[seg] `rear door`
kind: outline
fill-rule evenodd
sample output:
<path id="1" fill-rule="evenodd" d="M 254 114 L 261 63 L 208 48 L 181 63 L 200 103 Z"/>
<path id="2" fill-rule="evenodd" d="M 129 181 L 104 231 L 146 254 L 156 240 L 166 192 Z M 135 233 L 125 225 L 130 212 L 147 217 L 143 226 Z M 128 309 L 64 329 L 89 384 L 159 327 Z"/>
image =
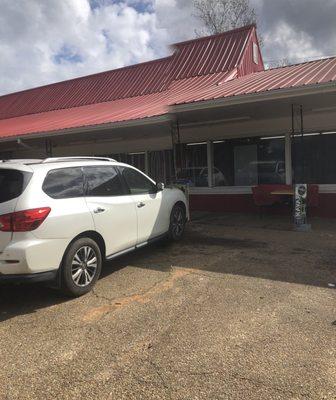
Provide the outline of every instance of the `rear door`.
<path id="1" fill-rule="evenodd" d="M 106 246 L 106 255 L 109 256 L 135 246 L 137 241 L 137 218 L 135 205 L 131 197 L 128 193 L 115 167 L 111 166 L 92 166 L 84 168 L 84 173 L 86 177 L 86 202 L 92 214 L 97 232 L 101 234 L 104 239 Z"/>
<path id="2" fill-rule="evenodd" d="M 8 245 L 12 238 L 12 232 L 5 232 L 1 231 L 5 219 L 1 220 L 1 216 L 14 212 L 16 207 L 17 201 L 19 197 L 23 192 L 27 185 L 32 175 L 32 172 L 20 170 L 9 167 L 2 167 L 1 165 L 0 170 L 0 253 Z"/>

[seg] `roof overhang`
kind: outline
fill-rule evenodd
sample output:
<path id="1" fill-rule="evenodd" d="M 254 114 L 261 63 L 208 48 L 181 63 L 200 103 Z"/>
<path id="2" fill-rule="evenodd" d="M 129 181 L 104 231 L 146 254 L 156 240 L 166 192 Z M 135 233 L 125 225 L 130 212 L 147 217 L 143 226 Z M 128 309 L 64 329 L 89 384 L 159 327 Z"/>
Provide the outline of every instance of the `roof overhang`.
<path id="1" fill-rule="evenodd" d="M 277 89 L 269 91 L 257 93 L 245 94 L 241 95 L 201 101 L 183 104 L 176 104 L 171 107 L 171 112 L 177 113 L 182 113 L 192 111 L 204 110 L 229 106 L 245 104 L 268 101 L 272 100 L 289 99 L 303 96 L 336 92 L 336 82 L 334 82 L 312 85 L 282 89 Z"/>
<path id="2" fill-rule="evenodd" d="M 50 137 L 48 136 L 55 137 L 76 134 L 91 133 L 99 131 L 122 129 L 137 127 L 142 127 L 152 125 L 165 125 L 171 122 L 171 117 L 167 114 L 158 116 L 117 122 L 75 127 L 53 131 L 49 131 L 34 133 L 21 134 L 0 138 L 0 143 L 9 142 L 15 142 L 20 139 L 22 140 L 37 139 L 46 139 Z"/>
<path id="3" fill-rule="evenodd" d="M 300 97 L 336 93 L 336 82 L 331 82 L 327 83 L 282 89 L 277 89 L 264 92 L 247 94 L 202 101 L 174 105 L 169 107 L 166 114 L 156 116 L 103 124 L 89 125 L 44 132 L 20 134 L 6 137 L 0 138 L 0 143 L 5 143 L 16 142 L 17 140 L 44 139 L 70 135 L 109 131 L 120 129 L 128 129 L 150 126 L 168 126 L 172 121 L 176 120 L 179 115 L 186 114 L 193 112 L 219 109 L 229 107 L 278 100 L 296 101 Z"/>

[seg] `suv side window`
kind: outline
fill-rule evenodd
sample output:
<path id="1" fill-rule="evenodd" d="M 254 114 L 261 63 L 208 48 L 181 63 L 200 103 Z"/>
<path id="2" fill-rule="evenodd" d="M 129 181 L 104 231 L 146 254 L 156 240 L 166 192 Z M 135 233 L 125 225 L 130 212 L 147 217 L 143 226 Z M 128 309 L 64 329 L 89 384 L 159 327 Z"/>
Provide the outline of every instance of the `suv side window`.
<path id="1" fill-rule="evenodd" d="M 152 194 L 157 192 L 155 185 L 148 179 L 142 174 L 135 170 L 131 168 L 124 167 L 120 167 L 121 172 L 124 179 L 128 187 L 130 192 L 132 195 L 145 194 Z"/>
<path id="2" fill-rule="evenodd" d="M 86 177 L 87 185 L 86 196 L 119 196 L 127 194 L 127 190 L 124 189 L 123 185 L 117 170 L 113 167 L 107 166 L 96 166 L 92 167 L 85 167 L 84 172 Z"/>
<path id="3" fill-rule="evenodd" d="M 84 182 L 82 169 L 79 167 L 75 167 L 73 168 L 63 168 L 51 170 L 48 173 L 43 183 L 42 188 L 43 191 L 52 198 L 57 199 L 61 199 L 81 197 L 84 195 Z"/>

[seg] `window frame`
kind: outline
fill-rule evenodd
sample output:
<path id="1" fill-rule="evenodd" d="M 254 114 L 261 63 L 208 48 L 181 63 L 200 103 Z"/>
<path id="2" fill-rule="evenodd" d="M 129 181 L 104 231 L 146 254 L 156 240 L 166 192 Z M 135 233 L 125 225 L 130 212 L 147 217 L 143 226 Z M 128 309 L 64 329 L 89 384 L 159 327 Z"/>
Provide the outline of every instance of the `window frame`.
<path id="1" fill-rule="evenodd" d="M 124 183 L 124 184 L 128 191 L 128 194 L 132 196 L 145 195 L 150 195 L 157 194 L 158 192 L 157 188 L 156 183 L 142 172 L 139 170 L 131 166 L 127 166 L 119 165 L 115 167 L 118 169 L 121 179 Z M 132 170 L 141 175 L 149 182 L 150 182 L 153 188 L 153 192 L 147 192 L 135 194 L 131 192 L 131 189 L 128 184 L 123 174 L 123 169 L 128 169 Z"/>
<path id="2" fill-rule="evenodd" d="M 209 153 L 208 156 L 208 163 L 211 162 L 212 169 L 212 186 L 209 185 L 209 189 L 210 188 L 218 190 L 223 190 L 223 188 L 249 188 L 257 185 L 268 184 L 260 181 L 262 177 L 258 166 L 257 173 L 257 182 L 249 184 L 243 185 L 235 185 L 233 184 L 216 186 L 214 180 L 214 168 L 218 168 L 220 172 L 224 172 L 216 164 L 215 145 L 223 143 L 232 141 L 241 140 L 242 142 L 241 147 L 245 145 L 242 141 L 247 140 L 251 143 L 246 144 L 253 144 L 257 146 L 257 158 L 256 160 L 257 164 L 264 162 L 259 156 L 260 146 L 264 138 L 275 139 L 283 140 L 283 159 L 276 161 L 284 164 L 284 177 L 283 182 L 275 182 L 269 184 L 286 184 L 287 180 L 286 176 L 287 176 L 286 160 L 288 156 L 286 148 L 286 135 L 282 134 L 269 136 L 260 135 L 233 137 L 224 138 L 220 140 L 213 140 L 208 142 L 209 152 L 211 156 L 211 160 L 209 160 Z M 276 168 L 276 174 L 279 170 Z"/>
<path id="3" fill-rule="evenodd" d="M 129 189 L 120 172 L 118 166 L 112 165 L 88 165 L 82 167 L 83 171 L 84 179 L 84 196 L 87 197 L 120 197 L 129 195 Z M 85 169 L 89 169 L 90 168 L 109 168 L 114 169 L 116 173 L 121 184 L 122 189 L 123 193 L 119 195 L 112 195 L 108 196 L 98 195 L 90 195 L 89 192 L 89 182 L 88 177 L 86 174 Z"/>
<path id="4" fill-rule="evenodd" d="M 46 195 L 54 200 L 63 200 L 80 198 L 84 198 L 85 196 L 85 180 L 84 176 L 83 167 L 81 166 L 69 166 L 67 167 L 55 168 L 48 170 L 48 171 L 43 180 L 41 187 L 42 190 Z M 83 184 L 82 187 L 82 195 L 78 196 L 64 197 L 60 198 L 54 197 L 47 193 L 44 188 L 44 185 L 47 179 L 51 172 L 63 170 L 68 170 L 71 169 L 78 169 L 81 171 Z"/>
<path id="5" fill-rule="evenodd" d="M 18 192 L 13 196 L 15 197 L 10 196 L 10 198 L 6 197 L 8 198 L 2 202 L 1 197 L 0 195 L 0 204 L 18 199 L 24 192 L 33 175 L 33 172 L 30 172 L 18 169 L 8 168 L 1 168 L 0 170 L 0 174 L 5 171 L 5 172 L 9 171 L 13 173 L 17 173 L 19 174 L 22 181 L 21 182 L 21 186 Z"/>

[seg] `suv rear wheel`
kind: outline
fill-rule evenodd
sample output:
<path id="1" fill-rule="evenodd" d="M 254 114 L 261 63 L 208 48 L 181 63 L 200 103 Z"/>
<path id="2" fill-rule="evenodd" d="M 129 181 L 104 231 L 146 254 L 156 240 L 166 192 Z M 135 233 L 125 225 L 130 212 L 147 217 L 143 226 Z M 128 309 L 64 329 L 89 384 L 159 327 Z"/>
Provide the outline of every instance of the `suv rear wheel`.
<path id="1" fill-rule="evenodd" d="M 78 297 L 87 293 L 93 288 L 100 275 L 102 267 L 102 258 L 100 249 L 96 242 L 89 238 L 81 238 L 74 241 L 67 250 L 64 256 L 60 272 L 61 276 L 60 277 L 61 290 L 67 295 L 74 297 Z"/>

